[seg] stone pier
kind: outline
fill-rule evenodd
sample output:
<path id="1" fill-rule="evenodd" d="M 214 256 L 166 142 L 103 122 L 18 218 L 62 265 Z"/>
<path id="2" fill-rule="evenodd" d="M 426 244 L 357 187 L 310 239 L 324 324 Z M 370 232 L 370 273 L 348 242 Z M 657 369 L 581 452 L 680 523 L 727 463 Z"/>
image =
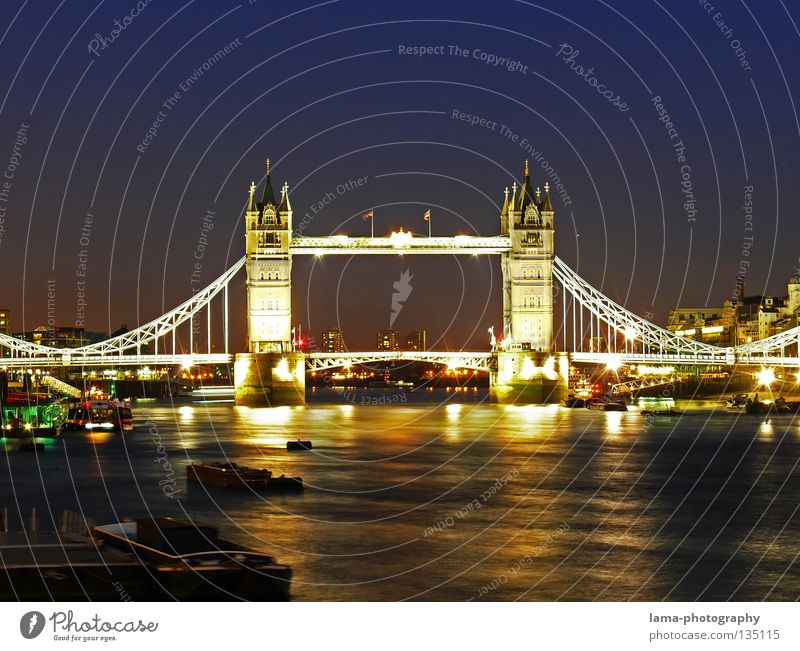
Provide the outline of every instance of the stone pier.
<path id="1" fill-rule="evenodd" d="M 235 356 L 234 372 L 235 394 L 236 405 L 264 407 L 305 404 L 305 354 L 301 352 L 289 353 L 242 353 Z"/>
<path id="2" fill-rule="evenodd" d="M 569 362 L 567 353 L 544 353 L 525 351 L 497 352 L 497 370 L 490 373 L 490 395 L 493 402 L 504 404 L 539 404 L 558 403 L 568 395 L 568 382 Z"/>

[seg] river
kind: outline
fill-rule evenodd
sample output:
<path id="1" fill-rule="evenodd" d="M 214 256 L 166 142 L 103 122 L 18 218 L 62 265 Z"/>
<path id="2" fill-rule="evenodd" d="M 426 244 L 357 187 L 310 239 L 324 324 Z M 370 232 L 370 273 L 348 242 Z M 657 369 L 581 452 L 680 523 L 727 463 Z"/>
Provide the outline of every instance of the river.
<path id="1" fill-rule="evenodd" d="M 149 513 L 191 518 L 220 527 L 223 537 L 269 553 L 295 569 L 292 590 L 294 600 L 797 600 L 800 596 L 797 541 L 800 537 L 800 423 L 792 416 L 761 417 L 731 414 L 711 403 L 687 403 L 683 417 L 646 419 L 635 409 L 619 414 L 556 407 L 491 405 L 481 391 L 412 393 L 362 390 L 349 396 L 314 392 L 306 408 L 247 409 L 224 402 L 139 401 L 133 409 L 138 428 L 131 433 L 67 433 L 40 453 L 18 451 L 17 441 L 0 442 L 5 461 L 0 466 L 0 506 L 7 506 L 13 524 L 36 508 L 41 529 L 57 525 L 63 509 L 79 510 L 100 522 Z M 305 478 L 305 494 L 280 496 L 185 485 L 186 462 L 226 460 Z M 285 442 L 300 437 L 313 440 L 314 451 L 288 453 Z"/>

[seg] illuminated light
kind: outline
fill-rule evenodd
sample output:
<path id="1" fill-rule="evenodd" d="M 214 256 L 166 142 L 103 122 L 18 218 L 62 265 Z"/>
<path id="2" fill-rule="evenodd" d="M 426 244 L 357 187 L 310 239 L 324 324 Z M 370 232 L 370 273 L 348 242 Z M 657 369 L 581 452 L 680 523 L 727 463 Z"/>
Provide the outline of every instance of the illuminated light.
<path id="1" fill-rule="evenodd" d="M 181 366 L 181 369 L 187 371 L 191 369 L 192 363 L 193 360 L 189 359 L 189 360 L 184 361 Z"/>
<path id="2" fill-rule="evenodd" d="M 702 334 L 713 334 L 720 333 L 724 331 L 724 326 L 711 326 L 707 327 L 703 327 L 701 330 Z"/>
<path id="3" fill-rule="evenodd" d="M 319 252 L 315 254 L 315 257 L 319 259 L 324 257 L 324 253 L 320 252 Z"/>
<path id="4" fill-rule="evenodd" d="M 235 388 L 242 386 L 250 371 L 251 365 L 251 358 L 248 356 L 241 356 L 236 358 L 234 365 L 234 378 Z"/>
<path id="5" fill-rule="evenodd" d="M 768 368 L 763 368 L 756 374 L 756 378 L 759 385 L 762 386 L 768 387 L 776 381 L 776 378 L 774 369 Z"/>
<path id="6" fill-rule="evenodd" d="M 634 327 L 629 325 L 625 327 L 623 333 L 626 339 L 631 340 L 635 339 L 639 337 L 639 333 Z"/>
<path id="7" fill-rule="evenodd" d="M 25 423 L 24 426 L 24 427 L 26 430 L 30 430 L 32 427 L 33 426 L 29 423 Z"/>
<path id="8" fill-rule="evenodd" d="M 464 361 L 460 358 L 456 358 L 451 360 L 447 363 L 447 369 L 450 371 L 456 371 L 459 367 L 464 365 Z"/>
<path id="9" fill-rule="evenodd" d="M 462 406 L 461 404 L 451 404 L 446 406 L 446 411 L 449 413 L 457 413 L 461 410 Z"/>
<path id="10" fill-rule="evenodd" d="M 606 366 L 607 370 L 617 372 L 622 365 L 622 360 L 621 356 L 617 355 L 610 355 L 607 357 Z"/>
<path id="11" fill-rule="evenodd" d="M 352 362 L 348 360 L 345 360 L 342 365 L 343 368 L 346 369 L 350 369 L 352 365 Z"/>
<path id="12" fill-rule="evenodd" d="M 640 376 L 645 375 L 666 375 L 670 374 L 674 372 L 674 367 L 652 367 L 643 365 L 639 365 L 638 372 Z"/>
<path id="13" fill-rule="evenodd" d="M 401 228 L 399 232 L 391 232 L 389 239 L 392 246 L 395 247 L 409 246 L 413 238 L 413 234 L 409 231 L 405 231 Z"/>
<path id="14" fill-rule="evenodd" d="M 190 406 L 184 405 L 179 408 L 178 411 L 181 416 L 183 420 L 191 420 L 194 416 L 194 408 Z"/>
<path id="15" fill-rule="evenodd" d="M 526 357 L 523 362 L 520 372 L 520 376 L 523 380 L 527 380 L 533 377 L 537 370 L 534 364 L 532 359 Z"/>
<path id="16" fill-rule="evenodd" d="M 332 238 L 340 244 L 345 244 L 348 242 L 349 238 L 347 235 L 336 235 Z"/>
<path id="17" fill-rule="evenodd" d="M 282 358 L 274 368 L 273 371 L 274 375 L 280 380 L 285 381 L 292 381 L 293 376 L 289 368 L 288 360 L 286 358 Z"/>

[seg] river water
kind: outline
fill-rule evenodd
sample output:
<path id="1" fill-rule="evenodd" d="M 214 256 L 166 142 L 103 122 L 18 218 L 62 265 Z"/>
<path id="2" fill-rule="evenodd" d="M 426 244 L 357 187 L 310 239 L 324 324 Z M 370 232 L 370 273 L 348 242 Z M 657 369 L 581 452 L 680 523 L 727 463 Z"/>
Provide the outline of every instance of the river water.
<path id="1" fill-rule="evenodd" d="M 800 421 L 791 416 L 760 417 L 731 414 L 711 403 L 687 403 L 684 417 L 648 420 L 635 409 L 621 414 L 555 407 L 490 405 L 482 392 L 434 392 L 421 395 L 362 390 L 350 396 L 311 393 L 308 408 L 247 409 L 223 402 L 211 403 L 140 401 L 133 411 L 139 427 L 131 433 L 66 434 L 39 453 L 18 451 L 16 442 L 0 442 L 0 506 L 8 507 L 12 522 L 36 508 L 40 529 L 57 525 L 63 509 L 79 510 L 100 522 L 149 513 L 185 517 L 219 526 L 223 537 L 269 553 L 294 568 L 294 600 L 795 600 L 799 598 Z M 185 485 L 187 462 L 227 460 L 305 478 L 305 494 L 278 496 Z M 287 453 L 285 441 L 299 437 L 313 439 L 313 452 Z"/>

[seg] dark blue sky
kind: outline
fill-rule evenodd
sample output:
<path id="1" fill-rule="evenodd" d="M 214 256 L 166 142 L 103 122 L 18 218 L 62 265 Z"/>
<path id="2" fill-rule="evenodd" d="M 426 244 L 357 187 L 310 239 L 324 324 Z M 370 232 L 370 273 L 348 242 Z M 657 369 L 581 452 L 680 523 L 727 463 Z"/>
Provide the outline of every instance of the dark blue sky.
<path id="1" fill-rule="evenodd" d="M 210 281 L 244 253 L 242 214 L 249 182 L 263 180 L 264 158 L 271 157 L 275 182 L 289 181 L 296 226 L 309 214 L 303 234 L 367 233 L 361 212 L 375 206 L 376 235 L 403 225 L 424 233 L 423 211 L 432 207 L 434 234 L 497 233 L 503 187 L 520 178 L 525 158 L 530 158 L 535 186 L 547 180 L 541 160 L 564 182 L 564 197 L 555 196 L 558 254 L 607 295 L 660 323 L 675 304 L 721 304 L 745 260 L 747 293 L 785 292 L 785 281 L 799 265 L 797 65 L 799 8 L 779 0 L 700 2 L 359 2 L 171 2 L 112 2 L 3 2 L 0 108 L 0 169 L 13 175 L 0 198 L 0 259 L 4 281 L 0 303 L 11 308 L 13 330 L 31 329 L 50 320 L 71 326 L 80 315 L 78 298 L 84 290 L 86 326 L 106 331 L 147 321 L 191 295 L 194 257 L 205 234 L 201 281 Z M 430 341 L 446 347 L 486 346 L 486 327 L 500 324 L 499 262 L 487 259 L 380 258 L 294 260 L 295 320 L 314 333 L 338 323 L 352 348 L 370 348 L 375 330 L 388 325 L 393 283 L 406 268 L 413 274 L 413 290 L 396 325 L 403 332 L 426 326 Z M 55 279 L 55 315 L 47 315 L 48 279 Z M 485 119 L 484 127 L 453 118 L 454 110 Z M 231 300 L 243 315 L 243 278 Z M 339 194 L 337 185 L 365 177 L 363 185 Z M 752 216 L 745 218 L 746 187 L 752 186 Z M 328 193 L 336 197 L 315 214 L 311 207 Z M 232 326 L 237 341 L 244 341 L 242 318 Z M 437 48 L 421 57 L 405 48 Z M 525 154 L 524 141 L 539 155 Z"/>

